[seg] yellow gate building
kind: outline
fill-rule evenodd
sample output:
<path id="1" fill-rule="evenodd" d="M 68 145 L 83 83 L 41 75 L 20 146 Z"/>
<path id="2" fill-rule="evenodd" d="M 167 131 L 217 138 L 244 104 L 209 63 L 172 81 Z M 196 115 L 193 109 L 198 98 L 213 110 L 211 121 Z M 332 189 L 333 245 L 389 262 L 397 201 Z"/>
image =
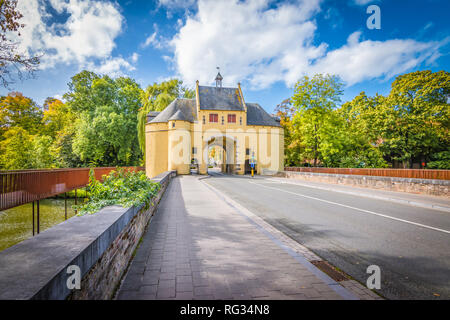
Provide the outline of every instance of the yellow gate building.
<path id="1" fill-rule="evenodd" d="M 163 112 L 151 112 L 147 115 L 146 132 L 146 159 L 145 163 L 147 176 L 153 177 L 167 170 L 176 170 L 178 174 L 189 174 L 192 168 L 197 168 L 199 174 L 207 174 L 208 168 L 208 157 L 210 148 L 220 147 L 223 151 L 220 166 L 224 173 L 243 174 L 250 172 L 251 163 L 255 164 L 255 173 L 260 174 L 272 174 L 284 169 L 284 132 L 278 119 L 268 114 L 259 104 L 246 102 L 240 84 L 235 87 L 222 87 L 222 77 L 219 72 L 216 78 L 216 86 L 201 86 L 196 82 L 195 99 L 176 98 Z"/>

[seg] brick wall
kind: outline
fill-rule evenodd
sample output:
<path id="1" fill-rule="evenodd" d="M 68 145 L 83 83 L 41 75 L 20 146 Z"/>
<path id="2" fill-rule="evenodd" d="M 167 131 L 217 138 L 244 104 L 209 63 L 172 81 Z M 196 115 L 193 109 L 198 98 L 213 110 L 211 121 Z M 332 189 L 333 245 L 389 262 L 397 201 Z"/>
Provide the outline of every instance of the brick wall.
<path id="1" fill-rule="evenodd" d="M 349 185 L 357 187 L 361 187 L 413 193 L 418 194 L 424 194 L 438 196 L 449 196 L 450 180 L 421 179 L 407 178 L 385 177 L 354 175 L 334 174 L 316 173 L 300 172 L 284 171 L 277 174 L 278 176 L 309 181 Z"/>

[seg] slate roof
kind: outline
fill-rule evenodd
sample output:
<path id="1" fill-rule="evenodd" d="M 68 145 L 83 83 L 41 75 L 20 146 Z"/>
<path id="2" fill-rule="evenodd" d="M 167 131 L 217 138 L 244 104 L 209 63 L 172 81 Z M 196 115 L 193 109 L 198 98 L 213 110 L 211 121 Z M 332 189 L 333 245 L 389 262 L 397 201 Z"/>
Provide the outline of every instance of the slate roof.
<path id="1" fill-rule="evenodd" d="M 246 103 L 247 109 L 247 125 L 255 125 L 270 126 L 274 126 L 281 127 L 280 123 L 279 122 L 275 120 L 275 118 L 268 114 L 259 104 L 255 103 Z"/>
<path id="2" fill-rule="evenodd" d="M 192 122 L 197 121 L 196 101 L 195 99 L 191 99 L 177 98 L 172 102 L 152 120 L 151 119 L 150 123 L 154 123 L 167 122 L 170 120 L 182 120 Z"/>
<path id="3" fill-rule="evenodd" d="M 171 120 L 182 120 L 194 123 L 197 119 L 196 100 L 192 99 L 177 98 L 165 109 L 159 113 L 153 111 L 148 114 L 147 119 L 151 119 L 149 123 L 156 123 L 167 122 Z M 251 125 L 272 126 L 281 127 L 280 122 L 270 115 L 257 103 L 246 103 L 247 111 L 247 125 Z M 244 111 L 244 107 L 240 107 L 237 103 L 233 109 L 231 107 L 220 109 L 220 104 L 216 105 L 216 109 L 211 109 L 211 107 L 203 108 L 203 110 L 219 110 L 240 111 Z M 220 89 L 213 87 L 202 87 L 208 89 L 206 96 L 210 96 L 212 94 L 209 89 Z M 231 90 L 239 90 L 236 88 L 220 88 L 223 89 L 227 89 L 225 95 L 229 94 Z M 224 102 L 226 101 L 219 98 L 217 99 L 213 99 L 210 101 L 220 101 Z M 234 98 L 230 100 L 233 101 Z"/>
<path id="4" fill-rule="evenodd" d="M 149 122 L 157 116 L 160 112 L 158 111 L 150 111 L 147 115 L 147 122 Z"/>
<path id="5" fill-rule="evenodd" d="M 207 86 L 199 86 L 199 90 L 200 110 L 211 110 L 240 111 L 244 111 L 244 107 L 242 101 L 238 88 L 213 87 Z"/>

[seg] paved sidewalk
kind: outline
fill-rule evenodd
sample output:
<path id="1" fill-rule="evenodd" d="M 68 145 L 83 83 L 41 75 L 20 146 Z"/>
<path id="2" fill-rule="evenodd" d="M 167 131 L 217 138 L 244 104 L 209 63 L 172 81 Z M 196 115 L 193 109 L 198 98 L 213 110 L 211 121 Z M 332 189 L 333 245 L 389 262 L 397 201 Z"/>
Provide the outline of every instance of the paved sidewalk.
<path id="1" fill-rule="evenodd" d="M 316 270 L 311 270 L 311 266 L 302 262 L 302 257 L 293 254 L 245 216 L 226 202 L 196 177 L 192 176 L 182 176 L 174 179 L 166 191 L 131 264 L 127 274 L 118 293 L 117 299 L 314 299 L 331 299 L 356 298 L 349 291 Z"/>

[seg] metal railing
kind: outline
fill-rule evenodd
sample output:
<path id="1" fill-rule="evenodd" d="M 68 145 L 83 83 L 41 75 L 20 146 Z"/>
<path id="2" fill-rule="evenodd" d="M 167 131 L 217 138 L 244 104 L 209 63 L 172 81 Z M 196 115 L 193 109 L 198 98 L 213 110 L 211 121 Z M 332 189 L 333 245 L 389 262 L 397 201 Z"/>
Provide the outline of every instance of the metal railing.
<path id="1" fill-rule="evenodd" d="M 89 174 L 90 168 L 70 168 L 68 169 L 16 170 L 8 171 L 0 171 L 0 211 L 60 194 L 81 188 L 85 186 L 89 183 Z M 118 169 L 114 167 L 102 167 L 100 168 L 93 168 L 96 179 L 101 180 L 102 176 L 108 174 L 113 170 Z M 126 170 L 139 171 L 144 170 L 144 167 L 122 167 Z"/>
<path id="2" fill-rule="evenodd" d="M 412 178 L 425 179 L 450 180 L 450 170 L 417 169 L 381 169 L 371 168 L 333 168 L 311 167 L 285 167 L 284 170 L 287 171 L 301 172 L 320 173 L 334 174 L 353 175 L 378 176 L 387 177 Z"/>

